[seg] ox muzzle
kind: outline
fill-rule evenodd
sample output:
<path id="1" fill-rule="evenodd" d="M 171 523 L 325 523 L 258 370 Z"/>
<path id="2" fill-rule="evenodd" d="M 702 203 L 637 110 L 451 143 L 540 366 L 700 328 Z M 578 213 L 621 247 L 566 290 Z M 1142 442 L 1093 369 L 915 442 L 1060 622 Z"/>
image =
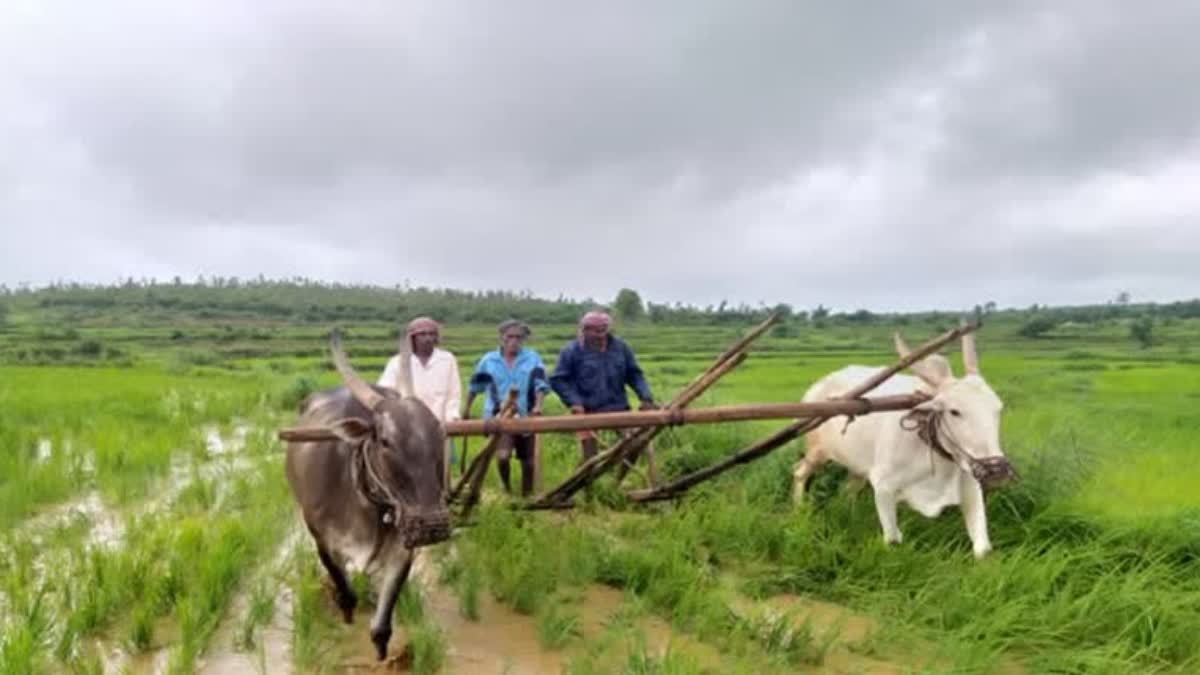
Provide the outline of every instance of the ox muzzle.
<path id="1" fill-rule="evenodd" d="M 407 516 L 400 525 L 399 529 L 405 546 L 411 549 L 436 544 L 449 539 L 451 532 L 450 512 L 444 508 L 434 512 Z"/>
<path id="2" fill-rule="evenodd" d="M 998 489 L 1018 480 L 1020 476 L 1006 457 L 1000 456 L 994 456 L 980 459 L 971 457 L 969 461 L 972 475 L 985 489 Z"/>

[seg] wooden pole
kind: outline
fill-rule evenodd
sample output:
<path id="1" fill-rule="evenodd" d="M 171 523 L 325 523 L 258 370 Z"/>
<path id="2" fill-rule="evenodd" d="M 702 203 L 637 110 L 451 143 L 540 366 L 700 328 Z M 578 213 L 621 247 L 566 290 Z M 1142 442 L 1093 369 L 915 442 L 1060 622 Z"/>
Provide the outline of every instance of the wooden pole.
<path id="1" fill-rule="evenodd" d="M 642 429 L 623 438 L 582 465 L 551 492 L 530 503 L 530 508 L 552 508 L 555 501 L 563 502 L 615 465 L 618 469 L 617 482 L 623 478 L 628 462 L 637 462 L 637 452 L 661 432 L 663 427 L 656 426 Z M 685 387 L 666 407 L 672 409 L 687 406 L 722 377 L 745 360 L 747 347 L 779 321 L 779 314 L 773 311 L 767 318 L 719 355 L 710 366 Z M 652 477 L 657 473 L 652 466 Z"/>
<path id="2" fill-rule="evenodd" d="M 684 388 L 666 408 L 686 405 L 694 400 L 724 375 L 742 362 L 745 358 L 744 351 L 749 344 L 759 337 L 778 321 L 778 314 L 772 313 L 767 319 L 725 351 L 702 373 Z M 280 430 L 278 437 L 282 441 L 297 442 L 337 440 L 337 436 L 323 427 L 293 427 Z M 482 420 L 460 420 L 445 423 L 447 437 L 482 435 L 490 435 L 481 428 Z M 469 423 L 465 431 L 462 425 L 464 422 Z"/>
<path id="3" fill-rule="evenodd" d="M 696 398 L 697 394 L 693 394 L 692 390 L 701 386 L 701 391 L 712 385 L 711 380 L 706 384 L 701 384 L 723 364 L 727 361 L 741 354 L 756 340 L 779 321 L 779 314 L 772 312 L 764 321 L 754 328 L 719 355 L 708 368 L 695 379 L 676 396 L 675 404 L 685 397 Z"/>
<path id="4" fill-rule="evenodd" d="M 577 467 L 576 471 L 552 490 L 530 504 L 530 508 L 551 508 L 553 503 L 567 500 L 623 459 L 627 451 L 651 440 L 661 431 L 661 426 L 643 429 L 623 438 L 615 444 Z M 739 353 L 730 357 L 730 350 L 726 350 L 706 372 L 689 384 L 673 402 L 675 408 L 689 404 L 710 386 L 746 359 L 746 353 Z M 742 341 L 743 349 L 748 342 Z"/>
<path id="5" fill-rule="evenodd" d="M 709 367 L 683 389 L 666 407 L 670 408 L 681 407 L 688 405 L 731 369 L 738 366 L 745 359 L 747 348 L 780 320 L 778 312 L 771 312 L 767 318 L 719 355 Z M 622 482 L 629 468 L 636 463 L 641 453 L 662 430 L 662 426 L 640 431 L 637 437 L 631 438 L 627 437 L 617 442 L 626 446 L 616 454 L 612 463 L 606 464 L 600 472 L 606 471 L 614 463 L 617 467 L 615 479 L 618 486 Z M 736 360 L 732 366 L 725 367 L 728 362 Z M 651 466 L 651 476 L 654 477 L 655 469 Z"/>
<path id="6" fill-rule="evenodd" d="M 865 414 L 878 411 L 907 409 L 924 400 L 923 396 L 906 394 L 869 398 L 842 399 L 822 401 L 770 403 L 718 406 L 697 409 L 657 410 L 553 416 L 549 417 L 497 418 L 449 422 L 447 426 L 453 435 L 487 434 L 570 433 L 583 430 L 622 429 L 653 426 L 672 426 L 789 418 Z"/>
<path id="7" fill-rule="evenodd" d="M 483 481 L 490 467 L 490 463 L 502 439 L 502 434 L 493 434 L 479 454 L 455 487 L 450 496 L 450 501 L 455 501 L 465 485 L 469 485 L 469 489 L 463 503 L 461 517 L 465 519 L 478 501 Z M 515 389 L 510 391 L 499 413 L 501 419 L 511 418 L 515 414 L 517 393 Z"/>
<path id="8" fill-rule="evenodd" d="M 619 414 L 606 414 L 604 420 L 589 420 L 597 428 L 646 426 L 648 419 L 660 424 L 701 424 L 768 419 L 810 418 L 843 415 L 858 415 L 891 410 L 908 410 L 928 399 L 920 393 L 906 395 L 826 401 L 728 406 L 670 412 L 656 411 Z M 610 451 L 608 455 L 596 455 L 580 466 L 574 474 L 553 490 L 531 503 L 531 508 L 544 508 L 551 502 L 564 501 L 594 480 L 618 455 Z M 524 433 L 523 419 L 505 421 L 512 423 L 516 433 Z M 561 418 L 565 422 L 576 422 L 569 429 L 588 428 L 571 418 Z"/>
<path id="9" fill-rule="evenodd" d="M 542 444 L 541 435 L 535 434 L 533 437 L 533 454 L 532 461 L 534 473 L 533 482 L 533 494 L 539 494 L 542 489 Z"/>
<path id="10" fill-rule="evenodd" d="M 816 416 L 810 419 L 799 420 L 769 437 L 758 442 L 719 462 L 686 475 L 656 488 L 629 492 L 627 496 L 634 501 L 642 502 L 667 499 L 680 495 L 694 485 L 714 477 L 735 466 L 755 460 L 786 444 L 800 435 L 816 428 L 835 414 Z M 866 400 L 861 397 L 878 386 L 897 373 L 938 350 L 950 342 L 978 329 L 978 323 L 970 323 L 949 331 L 928 342 L 890 366 L 839 397 L 834 401 Z"/>
<path id="11" fill-rule="evenodd" d="M 723 355 L 709 369 L 686 388 L 667 406 L 667 410 L 683 408 L 689 405 L 726 374 L 743 363 L 748 356 L 744 351 L 727 358 Z M 615 453 L 610 464 L 617 465 L 616 481 L 618 485 L 623 480 L 627 467 L 636 462 L 642 449 L 648 446 L 658 434 L 662 432 L 663 427 L 657 426 L 639 430 L 633 437 L 627 437 L 618 442 L 614 447 L 624 444 L 624 448 Z"/>

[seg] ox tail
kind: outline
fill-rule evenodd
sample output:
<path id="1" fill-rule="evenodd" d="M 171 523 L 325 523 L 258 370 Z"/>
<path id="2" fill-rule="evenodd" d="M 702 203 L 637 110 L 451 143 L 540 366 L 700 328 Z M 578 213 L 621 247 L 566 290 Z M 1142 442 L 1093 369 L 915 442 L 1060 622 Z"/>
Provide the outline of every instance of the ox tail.
<path id="1" fill-rule="evenodd" d="M 413 379 L 412 362 L 412 336 L 407 334 L 400 342 L 400 352 L 399 356 L 400 364 L 400 370 L 397 384 L 397 388 L 403 398 L 415 397 L 415 389 Z"/>

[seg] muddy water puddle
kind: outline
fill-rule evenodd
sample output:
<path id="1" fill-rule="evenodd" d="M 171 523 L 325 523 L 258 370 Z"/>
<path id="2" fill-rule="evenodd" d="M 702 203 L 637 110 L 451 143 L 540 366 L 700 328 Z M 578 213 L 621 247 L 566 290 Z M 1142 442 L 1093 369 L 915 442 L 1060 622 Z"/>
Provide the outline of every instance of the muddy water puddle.
<path id="1" fill-rule="evenodd" d="M 550 650 L 541 645 L 536 617 L 522 614 L 497 601 L 486 591 L 479 592 L 478 620 L 469 620 L 460 612 L 458 599 L 452 591 L 438 584 L 432 564 L 419 559 L 409 580 L 420 584 L 426 618 L 441 630 L 447 642 L 445 662 L 441 672 L 522 675 L 560 674 L 566 670 L 573 659 L 584 658 L 589 644 L 594 644 L 614 623 L 614 617 L 621 613 L 626 598 L 620 591 L 605 586 L 593 586 L 581 591 L 570 607 L 579 617 L 579 637 L 560 650 Z M 600 664 L 609 663 L 619 671 L 638 634 L 643 641 L 646 654 L 660 659 L 668 649 L 687 654 L 693 662 L 713 666 L 713 672 L 720 672 L 721 655 L 715 648 L 674 632 L 664 620 L 642 614 L 633 619 L 624 632 L 610 636 L 617 643 L 601 657 Z M 382 672 L 404 672 L 408 666 L 403 657 L 381 665 L 376 661 L 368 633 L 370 610 L 359 609 L 353 626 L 346 627 L 345 639 L 349 646 L 339 667 L 340 672 L 353 673 Z M 402 654 L 407 641 L 405 629 L 396 630 L 389 648 L 389 655 Z"/>
<path id="2" fill-rule="evenodd" d="M 245 449 L 247 437 L 254 428 L 244 423 L 234 423 L 229 437 L 223 436 L 220 427 L 214 425 L 210 425 L 203 428 L 205 448 L 209 456 L 217 456 L 240 453 Z"/>
<path id="3" fill-rule="evenodd" d="M 283 580 L 292 560 L 292 555 L 306 534 L 297 526 L 281 542 L 264 572 L 255 579 L 248 579 L 211 640 L 207 653 L 198 660 L 196 672 L 200 675 L 290 675 L 293 671 L 291 664 L 292 622 L 292 590 Z M 276 591 L 270 619 L 252 634 L 253 646 L 248 650 L 241 650 L 238 645 L 240 631 L 251 609 L 252 599 L 250 595 L 256 584 L 263 582 L 275 584 Z"/>
<path id="4" fill-rule="evenodd" d="M 800 672 L 826 674 L 862 673 L 884 675 L 917 672 L 919 663 L 902 663 L 863 655 L 855 651 L 878 630 L 874 620 L 841 606 L 795 596 L 777 596 L 761 602 L 741 598 L 731 603 L 731 609 L 745 616 L 789 621 L 796 626 L 805 624 L 816 640 L 832 634 L 832 643 L 821 664 L 785 664 L 762 655 L 735 657 L 723 654 L 718 648 L 674 629 L 667 621 L 631 605 L 622 591 L 598 584 L 566 593 L 564 609 L 578 618 L 576 637 L 560 650 L 543 647 L 536 617 L 518 613 L 483 590 L 478 595 L 478 620 L 464 617 L 456 593 L 438 582 L 436 564 L 421 554 L 409 579 L 420 586 L 425 620 L 437 626 L 446 641 L 445 661 L 441 672 L 528 675 L 558 674 L 568 671 L 575 661 L 586 665 L 585 672 L 624 672 L 631 656 L 643 655 L 661 662 L 669 653 L 700 672 Z M 372 608 L 362 603 L 351 626 L 338 624 L 332 639 L 337 644 L 336 673 L 406 672 L 411 666 L 406 628 L 398 626 L 389 646 L 389 661 L 380 664 L 375 658 L 369 632 Z M 229 672 L 239 675 L 262 670 L 202 670 L 206 673 Z M 323 610 L 336 614 L 331 599 Z M 283 667 L 266 672 L 289 672 Z"/>
<path id="5" fill-rule="evenodd" d="M 148 494 L 153 495 L 143 502 L 120 507 L 111 503 L 96 489 L 90 489 L 69 501 L 55 505 L 17 524 L 10 532 L 17 540 L 33 546 L 37 552 L 22 564 L 29 564 L 30 582 L 37 582 L 64 568 L 85 549 L 118 550 L 125 546 L 126 527 L 138 518 L 170 510 L 181 495 L 198 481 L 213 482 L 211 509 L 219 509 L 229 490 L 224 477 L 244 473 L 281 458 L 273 455 L 262 456 L 243 453 L 247 436 L 255 430 L 247 425 L 236 425 L 226 440 L 216 427 L 206 429 L 204 437 L 205 459 L 200 459 L 182 449 L 174 455 L 170 470 Z M 106 673 L 165 673 L 175 645 L 173 640 L 160 637 L 160 642 L 144 653 L 131 653 L 122 637 L 103 634 L 80 646 L 100 660 Z M 36 459 L 41 462 L 57 460 L 60 453 L 81 459 L 87 474 L 91 474 L 92 456 L 90 452 L 76 455 L 70 439 L 60 443 L 41 437 L 36 447 Z M 280 659 L 269 647 L 290 644 L 291 632 L 289 624 L 278 631 L 269 625 L 264 631 L 279 638 L 265 642 L 267 659 L 287 664 L 286 654 Z M 8 618 L 8 600 L 0 590 L 0 630 Z M 171 635 L 174 626 L 155 631 L 156 636 Z M 222 668 L 211 672 L 235 672 Z M 261 668 L 244 672 L 264 672 Z M 289 612 L 290 601 L 283 603 Z"/>

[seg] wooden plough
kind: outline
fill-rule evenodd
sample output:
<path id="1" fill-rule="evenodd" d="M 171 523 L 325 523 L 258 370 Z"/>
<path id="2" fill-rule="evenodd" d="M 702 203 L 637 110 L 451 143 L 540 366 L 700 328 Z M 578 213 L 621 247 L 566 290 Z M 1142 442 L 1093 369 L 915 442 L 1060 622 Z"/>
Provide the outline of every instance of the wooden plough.
<path id="1" fill-rule="evenodd" d="M 523 506 L 528 509 L 552 509 L 571 508 L 571 497 L 616 467 L 618 483 L 643 449 L 667 426 L 773 419 L 794 419 L 788 426 L 714 464 L 663 484 L 627 492 L 628 498 L 639 503 L 676 498 L 695 485 L 764 456 L 833 417 L 865 415 L 874 412 L 911 409 L 928 398 L 920 393 L 865 398 L 868 393 L 907 367 L 978 328 L 978 324 L 965 324 L 930 340 L 856 388 L 835 399 L 823 401 L 740 405 L 691 409 L 687 407 L 717 381 L 745 361 L 748 347 L 779 319 L 773 314 L 730 347 L 662 409 L 647 411 L 515 418 L 515 391 L 510 393 L 498 417 L 482 420 L 458 420 L 445 423 L 445 430 L 448 437 L 479 435 L 489 436 L 488 442 L 449 493 L 450 502 L 460 504 L 459 516 L 466 518 L 478 502 L 482 484 L 503 434 L 566 433 L 607 429 L 635 429 L 631 433 L 577 467 L 565 480 Z M 286 441 L 311 441 L 336 439 L 327 428 L 297 428 L 280 430 L 279 437 Z"/>

